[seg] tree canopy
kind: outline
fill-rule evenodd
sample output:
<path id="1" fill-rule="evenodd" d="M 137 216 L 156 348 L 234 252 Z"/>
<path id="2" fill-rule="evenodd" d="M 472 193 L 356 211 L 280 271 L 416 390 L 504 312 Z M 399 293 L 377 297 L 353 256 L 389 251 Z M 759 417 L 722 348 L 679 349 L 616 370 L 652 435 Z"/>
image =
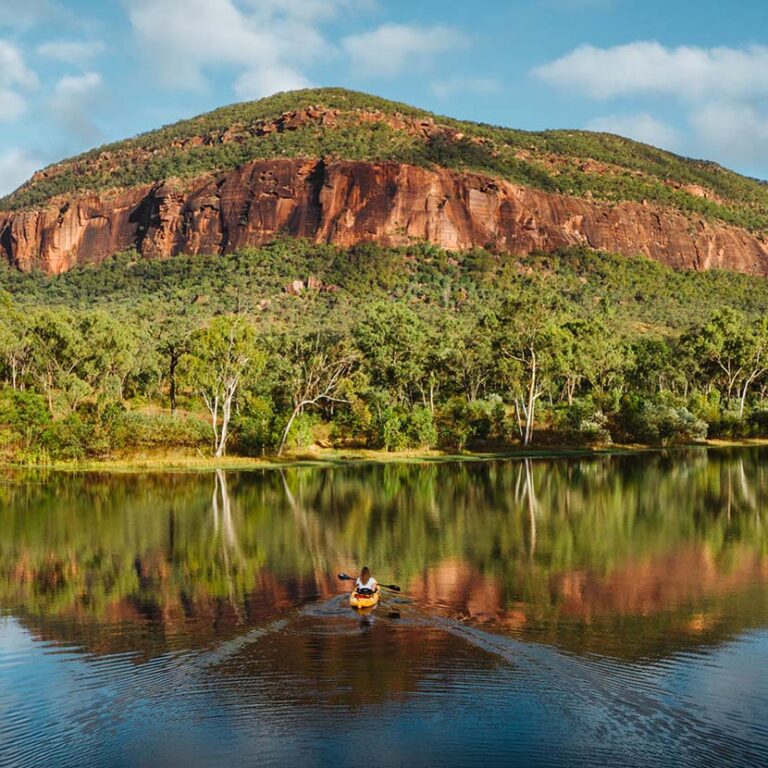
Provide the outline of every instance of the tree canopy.
<path id="1" fill-rule="evenodd" d="M 674 272 L 653 262 L 575 249 L 553 256 L 504 257 L 482 250 L 453 255 L 422 243 L 401 250 L 369 245 L 348 250 L 281 239 L 267 246 L 222 257 L 178 257 L 166 262 L 141 261 L 135 254 L 120 254 L 98 268 L 84 268 L 52 278 L 0 269 L 0 425 L 0 454 L 7 460 L 41 461 L 169 450 L 256 455 L 317 445 L 383 448 L 504 449 L 518 445 L 570 445 L 621 442 L 665 443 L 710 437 L 768 435 L 768 284 L 764 279 L 735 274 Z M 298 280 L 309 286 L 298 296 L 284 288 Z"/>

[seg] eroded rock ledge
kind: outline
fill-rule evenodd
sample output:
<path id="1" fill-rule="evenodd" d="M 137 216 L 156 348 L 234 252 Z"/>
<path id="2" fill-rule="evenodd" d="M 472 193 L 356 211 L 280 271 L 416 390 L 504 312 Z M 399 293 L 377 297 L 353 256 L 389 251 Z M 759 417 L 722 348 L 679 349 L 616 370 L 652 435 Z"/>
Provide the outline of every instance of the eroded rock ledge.
<path id="1" fill-rule="evenodd" d="M 172 180 L 103 195 L 91 195 L 56 201 L 42 210 L 0 213 L 0 254 L 21 269 L 60 273 L 76 265 L 98 263 L 118 251 L 134 247 L 145 257 L 164 258 L 180 253 L 227 253 L 243 247 L 260 245 L 282 234 L 346 246 L 367 240 L 398 247 L 421 239 L 452 250 L 489 246 L 512 253 L 550 252 L 574 244 L 629 255 L 641 253 L 673 267 L 701 270 L 717 268 L 768 275 L 768 244 L 753 234 L 733 226 L 708 222 L 671 209 L 631 202 L 610 204 L 534 190 L 478 175 L 401 164 L 289 159 L 253 161 L 235 170 L 182 183 Z"/>

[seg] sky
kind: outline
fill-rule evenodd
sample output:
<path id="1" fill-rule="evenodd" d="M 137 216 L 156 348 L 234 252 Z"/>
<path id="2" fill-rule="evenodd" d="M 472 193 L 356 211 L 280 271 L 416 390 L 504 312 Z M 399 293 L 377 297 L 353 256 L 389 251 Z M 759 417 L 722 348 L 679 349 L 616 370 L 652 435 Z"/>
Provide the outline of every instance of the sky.
<path id="1" fill-rule="evenodd" d="M 0 194 L 11 191 L 39 168 L 94 146 L 127 137 L 234 102 L 259 98 L 278 91 L 309 86 L 343 86 L 402 101 L 443 114 L 524 129 L 583 128 L 615 132 L 689 156 L 710 159 L 751 176 L 768 180 L 768 2 L 762 0 L 496 0 L 187 0 L 0 0 Z"/>

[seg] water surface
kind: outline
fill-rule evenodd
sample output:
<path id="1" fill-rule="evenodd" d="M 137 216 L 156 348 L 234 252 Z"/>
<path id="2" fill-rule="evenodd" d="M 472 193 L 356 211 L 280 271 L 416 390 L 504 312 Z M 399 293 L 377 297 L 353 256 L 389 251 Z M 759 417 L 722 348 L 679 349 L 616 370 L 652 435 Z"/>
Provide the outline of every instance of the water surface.
<path id="1" fill-rule="evenodd" d="M 12 473 L 0 481 L 0 766 L 307 765 L 718 765 L 768 765 L 768 453 L 764 449 L 702 450 L 599 459 L 307 468 L 245 473 L 143 475 Z M 351 612 L 335 573 L 365 564 L 382 580 L 401 584 L 369 617 Z"/>

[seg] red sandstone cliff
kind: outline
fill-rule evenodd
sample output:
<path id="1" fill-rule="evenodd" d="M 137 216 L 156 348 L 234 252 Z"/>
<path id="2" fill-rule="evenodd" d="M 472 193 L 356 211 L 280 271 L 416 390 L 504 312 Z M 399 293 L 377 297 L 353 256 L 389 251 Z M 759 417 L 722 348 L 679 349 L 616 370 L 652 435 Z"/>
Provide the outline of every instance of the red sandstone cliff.
<path id="1" fill-rule="evenodd" d="M 285 159 L 254 161 L 233 171 L 184 183 L 170 181 L 100 196 L 82 196 L 39 210 L 0 214 L 0 254 L 23 270 L 39 269 L 57 274 L 79 264 L 98 263 L 119 250 L 135 247 L 143 256 L 163 258 L 180 253 L 223 253 L 265 243 L 279 233 L 347 246 L 363 241 L 375 241 L 385 245 L 404 245 L 420 239 L 454 250 L 487 245 L 512 253 L 549 252 L 565 246 L 582 245 L 628 255 L 641 253 L 673 267 L 700 270 L 718 268 L 768 275 L 768 243 L 745 230 L 690 217 L 674 210 L 631 202 L 611 204 L 538 191 L 477 175 L 394 163 L 326 162 L 322 160 Z"/>

